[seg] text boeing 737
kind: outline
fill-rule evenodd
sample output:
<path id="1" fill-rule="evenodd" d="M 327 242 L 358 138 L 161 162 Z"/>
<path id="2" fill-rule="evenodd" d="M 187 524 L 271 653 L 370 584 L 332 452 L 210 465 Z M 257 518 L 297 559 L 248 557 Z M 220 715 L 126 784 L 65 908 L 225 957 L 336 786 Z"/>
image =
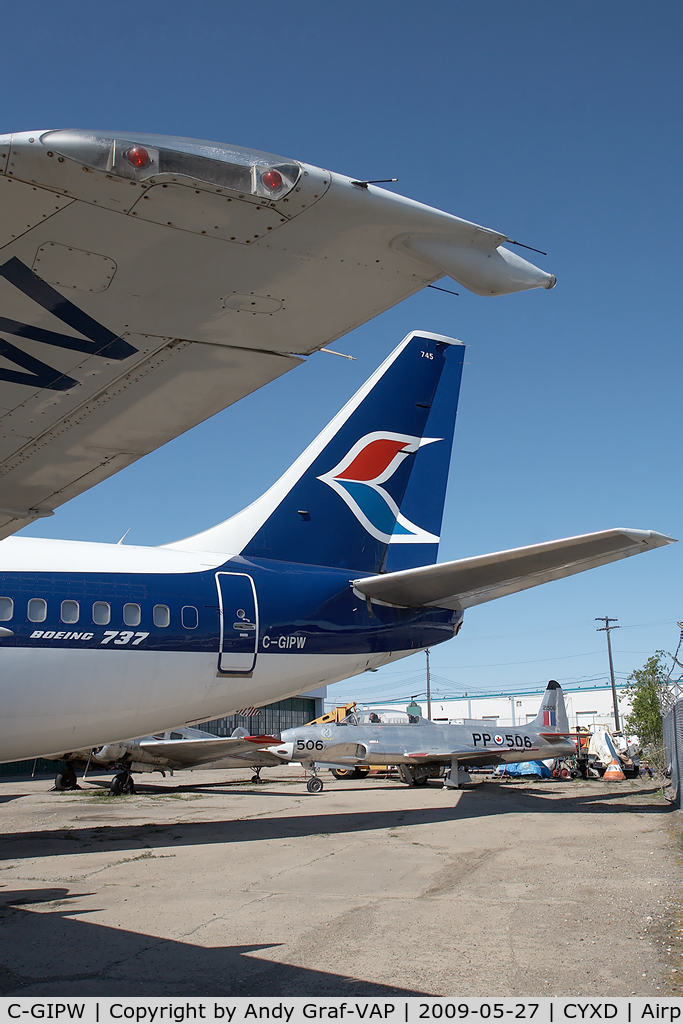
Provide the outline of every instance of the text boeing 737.
<path id="1" fill-rule="evenodd" d="M 269 491 L 241 513 L 204 533 L 166 546 L 151 548 L 13 537 L 0 543 L 0 625 L 2 706 L 1 761 L 84 748 L 230 713 L 243 706 L 263 704 L 346 678 L 450 639 L 459 630 L 465 608 L 671 542 L 669 537 L 647 531 L 615 529 L 437 565 L 436 560 L 464 354 L 463 344 L 436 334 L 412 332 Z"/>

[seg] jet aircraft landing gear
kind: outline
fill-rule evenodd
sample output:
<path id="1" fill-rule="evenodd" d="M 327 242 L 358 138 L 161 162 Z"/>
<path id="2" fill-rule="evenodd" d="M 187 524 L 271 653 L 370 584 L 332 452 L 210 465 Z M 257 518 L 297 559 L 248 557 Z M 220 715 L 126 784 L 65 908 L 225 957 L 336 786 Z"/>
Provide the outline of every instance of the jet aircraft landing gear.
<path id="1" fill-rule="evenodd" d="M 256 766 L 251 768 L 253 774 L 252 781 L 251 779 L 252 784 L 261 784 L 265 781 L 261 779 L 260 774 L 263 766 Z"/>
<path id="2" fill-rule="evenodd" d="M 306 766 L 311 771 L 311 776 L 307 782 L 307 789 L 310 794 L 316 795 L 322 792 L 324 787 L 323 782 L 318 775 L 318 769 L 313 763 Z"/>
<path id="3" fill-rule="evenodd" d="M 135 791 L 134 781 L 129 771 L 125 769 L 117 772 L 111 781 L 109 790 L 110 794 L 115 796 L 122 795 L 133 795 Z"/>
<path id="4" fill-rule="evenodd" d="M 61 791 L 75 790 L 80 789 L 77 782 L 76 772 L 74 766 L 71 762 L 67 762 L 65 769 L 57 774 L 55 780 L 54 790 Z"/>

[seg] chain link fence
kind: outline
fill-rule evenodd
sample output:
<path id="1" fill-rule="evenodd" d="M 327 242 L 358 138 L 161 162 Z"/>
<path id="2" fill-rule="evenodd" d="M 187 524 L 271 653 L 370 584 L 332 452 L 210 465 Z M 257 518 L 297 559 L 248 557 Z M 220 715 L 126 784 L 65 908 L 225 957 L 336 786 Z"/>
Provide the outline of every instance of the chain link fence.
<path id="1" fill-rule="evenodd" d="M 667 703 L 669 705 L 663 711 L 663 733 L 667 764 L 670 774 L 670 797 L 677 806 L 681 807 L 681 781 L 683 777 L 683 697 Z"/>

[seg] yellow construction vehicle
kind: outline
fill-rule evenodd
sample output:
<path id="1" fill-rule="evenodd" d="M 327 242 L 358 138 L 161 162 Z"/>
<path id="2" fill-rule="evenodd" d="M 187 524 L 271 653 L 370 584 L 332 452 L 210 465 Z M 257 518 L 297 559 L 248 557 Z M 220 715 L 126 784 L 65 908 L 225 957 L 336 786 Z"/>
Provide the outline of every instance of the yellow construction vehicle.
<path id="1" fill-rule="evenodd" d="M 339 706 L 308 723 L 306 725 L 323 724 L 334 722 L 340 722 L 350 714 L 356 710 L 356 702 L 354 701 L 343 706 Z"/>

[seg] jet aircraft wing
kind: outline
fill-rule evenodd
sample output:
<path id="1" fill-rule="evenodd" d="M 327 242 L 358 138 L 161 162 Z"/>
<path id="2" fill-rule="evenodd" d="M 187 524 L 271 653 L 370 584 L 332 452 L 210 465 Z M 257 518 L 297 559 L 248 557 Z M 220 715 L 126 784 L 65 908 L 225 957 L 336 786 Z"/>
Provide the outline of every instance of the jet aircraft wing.
<path id="1" fill-rule="evenodd" d="M 202 737 L 173 740 L 167 739 L 145 739 L 139 742 L 140 748 L 153 756 L 166 759 L 175 766 L 198 766 L 219 761 L 224 758 L 243 759 L 250 764 L 279 765 L 284 759 L 267 750 L 279 742 L 276 738 L 265 735 L 256 736 L 218 737 L 211 739 Z"/>
<path id="2" fill-rule="evenodd" d="M 125 133 L 54 130 L 0 136 L 0 537 L 6 537 L 224 408 L 299 364 L 302 359 L 448 273 L 479 294 L 492 295 L 554 285 L 555 279 L 499 245 L 507 236 L 370 185 L 297 161 L 217 143 Z"/>
<path id="3" fill-rule="evenodd" d="M 671 543 L 675 540 L 657 532 L 626 529 L 612 529 L 444 563 L 398 571 L 353 581 L 354 590 L 369 599 L 403 607 L 439 607 L 457 610 L 467 608 Z"/>

